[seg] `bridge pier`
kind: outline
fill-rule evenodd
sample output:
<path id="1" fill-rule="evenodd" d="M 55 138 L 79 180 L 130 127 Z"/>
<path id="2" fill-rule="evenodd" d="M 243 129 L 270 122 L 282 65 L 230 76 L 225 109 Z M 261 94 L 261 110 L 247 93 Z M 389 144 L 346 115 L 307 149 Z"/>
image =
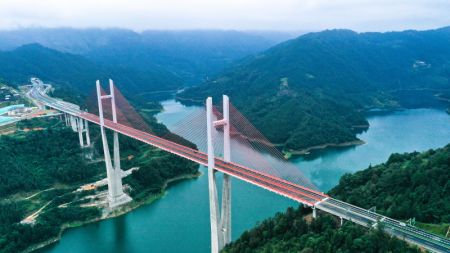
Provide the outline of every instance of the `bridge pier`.
<path id="1" fill-rule="evenodd" d="M 108 192 L 108 200 L 110 208 L 114 208 L 129 202 L 133 199 L 123 192 L 122 179 L 122 171 L 120 167 L 120 157 L 119 148 L 118 133 L 114 131 L 113 148 L 113 154 L 114 164 L 112 163 L 106 134 L 104 126 L 104 121 L 102 101 L 104 99 L 111 99 L 112 110 L 113 118 L 113 122 L 117 124 L 116 106 L 115 104 L 114 87 L 112 80 L 109 80 L 110 90 L 110 95 L 101 96 L 100 83 L 97 79 L 96 85 L 97 91 L 100 125 L 104 154 L 106 170 L 107 170 Z"/>
<path id="2" fill-rule="evenodd" d="M 78 122 L 77 117 L 70 115 L 70 124 L 73 131 L 76 132 L 78 131 Z"/>
<path id="3" fill-rule="evenodd" d="M 315 220 L 317 217 L 316 207 L 314 206 L 312 206 L 312 212 L 313 210 L 312 215 Z"/>
<path id="4" fill-rule="evenodd" d="M 87 146 L 90 146 L 91 145 L 90 138 L 89 128 L 88 121 L 86 120 L 84 120 L 85 125 L 85 129 L 86 139 Z"/>
<path id="5" fill-rule="evenodd" d="M 208 151 L 208 182 L 209 190 L 210 212 L 211 234 L 211 253 L 217 253 L 227 244 L 231 242 L 231 177 L 226 174 L 223 175 L 222 194 L 222 203 L 220 213 L 219 211 L 218 194 L 215 173 L 216 173 L 214 161 L 214 149 L 212 135 L 213 127 L 218 126 L 223 126 L 224 136 L 224 161 L 229 162 L 230 160 L 230 135 L 229 112 L 229 98 L 224 95 L 223 98 L 223 119 L 221 120 L 213 121 L 212 104 L 212 98 L 209 97 L 206 101 L 207 109 L 207 129 Z"/>
<path id="6" fill-rule="evenodd" d="M 69 121 L 68 117 L 66 113 L 64 113 L 64 118 L 65 126 L 69 126 Z"/>
<path id="7" fill-rule="evenodd" d="M 71 127 L 74 132 L 78 132 L 80 145 L 82 147 L 86 147 L 90 146 L 91 142 L 90 144 L 89 128 L 87 120 L 81 119 L 83 118 L 72 116 L 74 115 L 69 115 L 66 113 L 64 113 L 64 117 L 65 125 L 67 126 L 71 126 Z M 86 145 L 84 142 L 84 138 L 87 140 L 86 141 Z M 84 132 L 85 136 L 85 137 L 82 136 Z"/>
<path id="8" fill-rule="evenodd" d="M 78 124 L 78 129 L 80 145 L 82 147 L 89 147 L 90 145 L 90 138 L 89 133 L 88 122 L 85 120 L 81 118 L 77 118 Z M 86 139 L 86 144 L 84 144 L 84 140 L 83 133 L 85 133 Z"/>
<path id="9" fill-rule="evenodd" d="M 82 119 L 78 118 L 78 130 L 79 138 L 80 146 L 83 147 L 84 147 L 83 129 L 83 124 Z"/>
<path id="10" fill-rule="evenodd" d="M 70 115 L 66 114 L 66 126 L 70 127 L 71 126 Z"/>

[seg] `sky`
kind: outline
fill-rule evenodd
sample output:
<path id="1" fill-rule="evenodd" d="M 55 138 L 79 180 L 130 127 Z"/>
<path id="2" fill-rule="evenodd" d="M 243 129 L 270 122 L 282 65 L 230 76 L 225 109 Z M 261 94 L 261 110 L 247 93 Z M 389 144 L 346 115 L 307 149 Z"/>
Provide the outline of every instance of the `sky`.
<path id="1" fill-rule="evenodd" d="M 34 27 L 70 27 L 81 28 L 96 27 L 107 28 L 114 27 L 127 28 L 139 31 L 150 29 L 172 30 L 189 29 L 222 29 L 245 30 L 300 31 L 314 31 L 337 28 L 345 28 L 357 31 L 393 31 L 409 29 L 425 30 L 450 25 L 450 0 L 316 0 L 163 0 L 157 1 L 149 0 L 0 0 L 0 30 Z"/>

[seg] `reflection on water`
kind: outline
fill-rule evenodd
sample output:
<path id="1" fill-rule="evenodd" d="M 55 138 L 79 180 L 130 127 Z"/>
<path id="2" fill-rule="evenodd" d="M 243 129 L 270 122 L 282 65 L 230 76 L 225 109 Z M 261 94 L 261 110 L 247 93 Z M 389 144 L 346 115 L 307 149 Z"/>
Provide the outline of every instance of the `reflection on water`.
<path id="1" fill-rule="evenodd" d="M 127 235 L 126 218 L 122 219 L 113 219 L 112 223 L 114 232 L 114 237 L 115 247 L 120 251 L 125 253 L 127 240 L 128 240 Z"/>

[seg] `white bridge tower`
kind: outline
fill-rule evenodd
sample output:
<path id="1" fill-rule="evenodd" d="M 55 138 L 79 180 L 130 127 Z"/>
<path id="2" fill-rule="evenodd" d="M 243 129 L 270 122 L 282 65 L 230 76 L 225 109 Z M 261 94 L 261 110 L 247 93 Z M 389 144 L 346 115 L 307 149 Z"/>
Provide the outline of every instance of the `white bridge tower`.
<path id="1" fill-rule="evenodd" d="M 116 105 L 115 102 L 114 85 L 112 80 L 110 78 L 109 82 L 110 90 L 110 95 L 101 95 L 101 89 L 99 79 L 96 83 L 98 103 L 100 126 L 103 146 L 105 162 L 107 172 L 108 190 L 108 195 L 109 207 L 113 208 L 126 203 L 132 200 L 128 195 L 123 192 L 122 179 L 122 171 L 120 165 L 120 161 L 119 144 L 118 133 L 114 131 L 113 140 L 113 159 L 114 163 L 112 163 L 110 155 L 107 137 L 105 131 L 105 122 L 103 112 L 102 99 L 110 99 L 112 108 L 113 123 L 117 123 Z"/>
<path id="2" fill-rule="evenodd" d="M 222 197 L 221 211 L 219 209 L 218 194 L 217 190 L 215 173 L 218 171 L 215 168 L 215 162 L 214 149 L 212 135 L 213 127 L 223 126 L 224 142 L 224 155 L 223 160 L 230 163 L 230 134 L 229 111 L 229 97 L 223 94 L 223 119 L 215 121 L 213 121 L 212 100 L 211 96 L 206 100 L 207 116 L 207 131 L 208 175 L 209 196 L 210 204 L 211 241 L 211 253 L 218 253 L 227 243 L 231 242 L 231 179 L 229 175 L 223 174 Z"/>

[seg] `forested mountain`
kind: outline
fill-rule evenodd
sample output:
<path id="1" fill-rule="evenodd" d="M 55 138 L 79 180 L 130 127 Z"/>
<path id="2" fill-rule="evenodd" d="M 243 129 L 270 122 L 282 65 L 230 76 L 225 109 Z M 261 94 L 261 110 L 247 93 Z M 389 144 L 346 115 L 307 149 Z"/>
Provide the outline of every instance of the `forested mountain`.
<path id="1" fill-rule="evenodd" d="M 405 220 L 416 217 L 417 221 L 428 223 L 447 223 L 440 232 L 446 233 L 450 219 L 450 144 L 443 148 L 419 153 L 392 154 L 386 163 L 374 166 L 358 172 L 344 175 L 337 186 L 330 190 L 329 195 L 367 209 L 376 206 L 376 211 L 390 217 Z M 326 215 L 315 220 L 308 224 L 304 216 L 311 212 L 301 207 L 297 210 L 290 208 L 286 212 L 264 221 L 256 227 L 243 233 L 240 238 L 226 247 L 223 252 L 368 252 L 421 252 L 409 247 L 404 243 L 377 230 L 370 230 L 346 221 L 342 227 L 337 226 L 337 221 Z"/>
<path id="2" fill-rule="evenodd" d="M 260 36 L 244 32 L 215 30 L 181 31 L 146 31 L 139 33 L 124 29 L 84 29 L 59 28 L 55 29 L 26 29 L 0 32 L 0 49 L 11 50 L 24 44 L 37 43 L 50 48 L 65 52 L 82 55 L 95 62 L 128 69 L 133 69 L 147 73 L 154 73 L 161 69 L 174 75 L 185 84 L 191 84 L 196 83 L 223 69 L 232 62 L 245 56 L 259 52 L 279 42 L 286 37 L 281 35 L 277 37 L 271 36 L 267 33 Z"/>
<path id="3" fill-rule="evenodd" d="M 221 74 L 200 86 L 190 89 L 179 95 L 180 99 L 200 101 L 210 94 L 218 99 L 223 94 L 231 95 L 231 101 L 271 140 L 276 143 L 282 143 L 286 149 L 302 149 L 307 147 L 329 143 L 339 143 L 356 140 L 355 133 L 361 126 L 368 125 L 362 112 L 374 108 L 389 108 L 426 106 L 441 92 L 450 90 L 450 27 L 427 31 L 413 31 L 378 33 L 358 33 L 348 30 L 331 30 L 315 33 L 310 33 L 280 44 L 252 57 L 248 57 Z"/>
<path id="4" fill-rule="evenodd" d="M 75 190 L 82 185 L 95 182 L 106 177 L 106 173 L 103 160 L 102 145 L 99 134 L 100 129 L 94 125 L 90 125 L 90 136 L 93 143 L 92 148 L 84 149 L 80 148 L 77 134 L 67 127 L 56 116 L 20 121 L 17 126 L 18 130 L 13 134 L 0 136 L 0 193 L 0 252 L 5 253 L 28 252 L 29 247 L 46 244 L 50 241 L 57 240 L 61 232 L 70 224 L 74 225 L 95 220 L 105 215 L 100 204 L 94 200 L 96 195 L 107 190 L 107 186 L 101 186 L 94 190 Z M 165 190 L 167 181 L 174 178 L 198 174 L 198 164 L 150 146 L 122 135 L 119 137 L 121 152 L 121 163 L 123 169 L 140 168 L 124 179 L 123 183 L 131 186 L 126 188 L 134 200 L 129 206 L 137 206 L 160 194 Z M 19 222 L 41 208 L 42 212 L 38 217 L 34 225 Z M 168 133 L 166 127 L 159 125 L 158 134 L 166 134 L 173 139 L 177 137 Z M 92 197 L 93 206 L 82 206 L 87 203 L 86 196 Z M 157 130 L 157 123 L 153 122 L 152 127 Z M 190 146 L 194 145 L 184 141 L 184 145 Z M 93 157 L 87 156 L 90 152 Z"/>
<path id="5" fill-rule="evenodd" d="M 446 147 L 421 153 L 417 152 L 401 154 L 392 154 L 386 163 L 371 167 L 365 170 L 357 172 L 353 174 L 347 174 L 342 177 L 339 184 L 330 191 L 330 195 L 361 207 L 368 208 L 376 206 L 377 211 L 390 217 L 400 219 L 404 219 L 415 218 L 419 221 L 427 223 L 450 223 L 450 143 Z"/>
<path id="6" fill-rule="evenodd" d="M 421 251 L 413 246 L 410 246 L 405 242 L 384 233 L 380 230 L 369 230 L 358 225 L 346 222 L 341 228 L 337 221 L 330 216 L 323 216 L 309 222 L 304 218 L 308 211 L 301 207 L 296 210 L 290 208 L 284 213 L 278 213 L 275 217 L 266 220 L 256 227 L 243 233 L 240 238 L 227 245 L 222 252 L 227 253 L 332 253 L 357 252 L 378 253 L 382 252 L 411 253 L 419 253 Z"/>
<path id="7" fill-rule="evenodd" d="M 57 87 L 75 91 L 79 93 L 87 94 L 95 89 L 95 80 L 100 79 L 106 80 L 110 78 L 114 79 L 119 88 L 123 88 L 124 92 L 130 93 L 150 91 L 160 91 L 177 89 L 182 85 L 181 80 L 172 74 L 168 72 L 156 67 L 151 71 L 141 71 L 121 66 L 108 66 L 96 63 L 82 56 L 67 53 L 63 53 L 52 49 L 46 48 L 38 44 L 32 44 L 23 46 L 11 51 L 0 51 L 0 77 L 6 82 L 10 84 L 17 85 L 29 83 L 29 77 L 36 76 L 43 80 L 57 85 Z"/>

